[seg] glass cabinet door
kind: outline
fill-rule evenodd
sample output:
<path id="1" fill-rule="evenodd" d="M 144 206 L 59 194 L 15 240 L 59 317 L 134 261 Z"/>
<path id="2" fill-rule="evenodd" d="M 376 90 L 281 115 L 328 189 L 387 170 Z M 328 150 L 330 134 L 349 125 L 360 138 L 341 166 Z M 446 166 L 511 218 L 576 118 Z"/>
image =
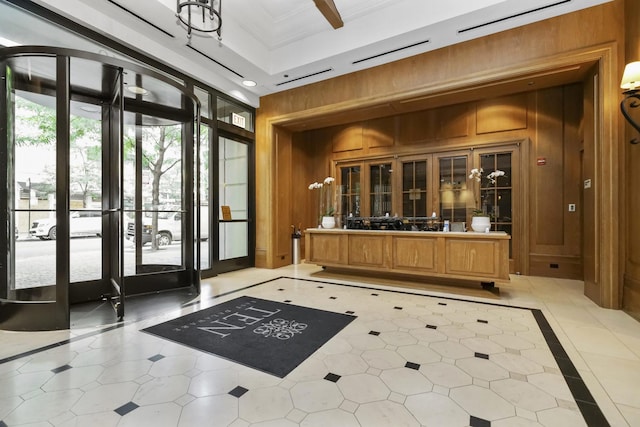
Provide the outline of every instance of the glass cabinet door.
<path id="1" fill-rule="evenodd" d="M 504 231 L 509 234 L 512 234 L 512 226 L 513 222 L 512 217 L 512 153 L 490 153 L 490 154 L 480 154 L 480 164 L 483 171 L 483 177 L 480 184 L 480 191 L 481 209 L 491 217 L 492 230 L 499 231 Z M 491 173 L 498 175 L 494 179 L 490 178 Z"/>
<path id="2" fill-rule="evenodd" d="M 452 222 L 465 222 L 467 215 L 467 156 L 461 156 L 441 157 L 438 159 L 439 171 L 439 183 L 440 215 L 443 220 L 448 220 Z"/>
<path id="3" fill-rule="evenodd" d="M 345 224 L 345 218 L 350 216 L 355 217 L 361 216 L 361 201 L 360 197 L 361 183 L 361 166 L 348 166 L 340 168 L 340 183 L 339 190 L 340 198 L 339 213 L 342 217 L 342 224 Z"/>
<path id="4" fill-rule="evenodd" d="M 422 160 L 406 161 L 402 163 L 402 216 L 407 217 L 423 217 L 427 216 L 428 193 L 427 189 L 428 181 L 428 170 L 427 159 Z"/>
<path id="5" fill-rule="evenodd" d="M 379 216 L 392 215 L 392 163 L 384 163 L 382 164 L 373 164 L 369 166 L 370 180 L 370 216 Z"/>

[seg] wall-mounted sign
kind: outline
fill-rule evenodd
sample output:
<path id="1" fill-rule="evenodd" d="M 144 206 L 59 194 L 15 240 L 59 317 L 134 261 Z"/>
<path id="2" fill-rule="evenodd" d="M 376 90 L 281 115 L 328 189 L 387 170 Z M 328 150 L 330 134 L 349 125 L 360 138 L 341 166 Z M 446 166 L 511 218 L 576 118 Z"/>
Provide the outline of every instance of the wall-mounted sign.
<path id="1" fill-rule="evenodd" d="M 232 113 L 232 124 L 242 128 L 245 128 L 245 117 L 235 113 Z"/>
<path id="2" fill-rule="evenodd" d="M 536 164 L 539 166 L 547 165 L 546 164 L 546 158 L 544 157 L 538 157 L 537 160 Z"/>

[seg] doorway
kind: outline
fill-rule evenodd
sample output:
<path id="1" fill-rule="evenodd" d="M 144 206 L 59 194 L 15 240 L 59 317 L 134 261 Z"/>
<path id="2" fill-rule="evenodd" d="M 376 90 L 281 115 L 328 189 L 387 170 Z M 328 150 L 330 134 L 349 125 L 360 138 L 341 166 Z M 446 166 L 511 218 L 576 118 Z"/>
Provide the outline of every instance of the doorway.
<path id="1" fill-rule="evenodd" d="M 193 224 L 194 202 L 193 155 L 200 114 L 195 97 L 177 82 L 143 67 L 89 53 L 65 49 L 24 47 L 13 49 L 2 59 L 3 96 L 0 102 L 3 111 L 1 139 L 0 164 L 7 174 L 0 218 L 13 232 L 0 237 L 0 244 L 8 248 L 6 262 L 0 262 L 0 273 L 4 279 L 0 287 L 0 328 L 25 330 L 69 329 L 69 305 L 78 302 L 105 299 L 114 305 L 114 320 L 124 318 L 126 296 L 186 287 L 199 291 L 199 277 L 194 264 L 194 249 L 197 239 Z"/>

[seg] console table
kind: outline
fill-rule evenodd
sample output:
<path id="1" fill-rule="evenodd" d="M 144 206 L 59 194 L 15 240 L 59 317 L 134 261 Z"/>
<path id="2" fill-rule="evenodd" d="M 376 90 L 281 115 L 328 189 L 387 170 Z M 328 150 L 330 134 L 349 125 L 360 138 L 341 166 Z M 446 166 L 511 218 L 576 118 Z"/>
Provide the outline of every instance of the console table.
<path id="1" fill-rule="evenodd" d="M 333 229 L 313 228 L 305 231 L 305 243 L 306 261 L 327 267 L 355 270 L 362 272 L 379 272 L 418 276 L 428 276 L 478 281 L 485 287 L 493 287 L 496 282 L 509 282 L 509 235 L 504 232 L 477 233 L 473 232 L 445 232 Z"/>

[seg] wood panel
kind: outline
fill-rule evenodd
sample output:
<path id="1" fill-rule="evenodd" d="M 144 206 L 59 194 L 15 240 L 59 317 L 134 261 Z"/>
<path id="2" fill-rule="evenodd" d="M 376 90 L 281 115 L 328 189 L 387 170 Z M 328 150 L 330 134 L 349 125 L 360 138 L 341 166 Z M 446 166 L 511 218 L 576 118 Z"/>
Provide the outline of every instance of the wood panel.
<path id="1" fill-rule="evenodd" d="M 532 208 L 531 225 L 532 231 L 531 236 L 532 252 L 544 252 L 550 246 L 562 246 L 564 242 L 564 223 L 560 220 L 564 217 L 563 176 L 564 170 L 563 127 L 563 93 L 562 88 L 552 88 L 536 92 L 537 104 L 537 110 L 535 130 L 535 138 L 532 145 L 533 153 L 532 158 L 531 173 L 533 180 Z"/>
<path id="2" fill-rule="evenodd" d="M 333 148 L 333 152 L 337 152 L 357 150 L 361 150 L 363 147 L 363 133 L 362 124 L 358 122 L 353 124 L 341 126 L 333 128 L 334 132 L 332 138 Z"/>
<path id="3" fill-rule="evenodd" d="M 445 273 L 450 274 L 477 276 L 497 276 L 499 273 L 499 260 L 501 253 L 495 242 L 489 241 L 481 241 L 469 239 L 461 240 L 454 239 L 446 241 L 446 256 Z"/>
<path id="4" fill-rule="evenodd" d="M 436 138 L 437 124 L 437 119 L 434 110 L 426 110 L 413 113 L 405 114 L 398 117 L 399 134 L 398 141 L 401 144 L 414 144 L 434 139 Z"/>
<path id="5" fill-rule="evenodd" d="M 322 264 L 325 263 L 333 265 L 338 265 L 347 264 L 348 260 L 347 251 L 347 247 L 348 243 L 346 237 L 338 234 L 318 234 L 306 233 L 305 237 L 306 243 L 306 259 Z"/>
<path id="6" fill-rule="evenodd" d="M 386 236 L 382 235 L 376 236 L 349 236 L 348 243 L 348 265 L 369 266 L 379 267 L 388 265 L 387 256 L 387 251 Z"/>
<path id="7" fill-rule="evenodd" d="M 445 107 L 437 109 L 438 127 L 436 137 L 438 139 L 446 139 L 464 137 L 469 135 L 469 112 L 471 104 L 464 103 Z"/>
<path id="8" fill-rule="evenodd" d="M 363 144 L 365 148 L 390 147 L 394 145 L 396 137 L 396 118 L 392 116 L 380 119 L 364 121 L 363 126 Z"/>
<path id="9" fill-rule="evenodd" d="M 437 239 L 428 237 L 397 237 L 393 239 L 392 268 L 395 270 L 399 270 L 409 269 L 414 271 L 437 272 Z"/>
<path id="10" fill-rule="evenodd" d="M 525 93 L 515 95 L 483 100 L 478 102 L 476 108 L 476 133 L 481 134 L 521 129 L 527 129 L 527 98 Z"/>

